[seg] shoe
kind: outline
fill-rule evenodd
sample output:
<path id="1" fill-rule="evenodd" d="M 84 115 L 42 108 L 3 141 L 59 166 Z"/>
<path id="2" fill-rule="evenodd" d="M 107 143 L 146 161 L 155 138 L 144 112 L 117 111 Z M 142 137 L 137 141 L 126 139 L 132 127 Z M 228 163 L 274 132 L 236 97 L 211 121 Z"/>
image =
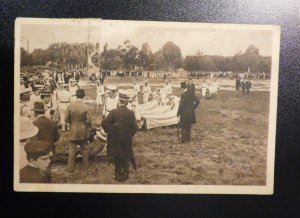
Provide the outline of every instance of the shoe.
<path id="1" fill-rule="evenodd" d="M 115 181 L 122 182 L 124 181 L 120 178 L 118 178 L 114 175 L 112 175 L 112 177 Z"/>

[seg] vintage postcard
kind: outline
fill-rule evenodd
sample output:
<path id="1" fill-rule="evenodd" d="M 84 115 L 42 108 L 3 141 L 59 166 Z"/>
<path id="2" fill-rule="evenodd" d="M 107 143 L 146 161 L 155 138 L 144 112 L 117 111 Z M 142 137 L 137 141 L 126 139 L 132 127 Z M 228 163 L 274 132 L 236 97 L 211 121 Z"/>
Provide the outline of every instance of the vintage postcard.
<path id="1" fill-rule="evenodd" d="M 271 25 L 250 25 L 107 20 L 97 19 L 50 19 L 18 18 L 15 23 L 14 144 L 14 191 L 43 192 L 173 193 L 204 194 L 273 194 L 277 102 L 280 40 L 280 27 Z"/>

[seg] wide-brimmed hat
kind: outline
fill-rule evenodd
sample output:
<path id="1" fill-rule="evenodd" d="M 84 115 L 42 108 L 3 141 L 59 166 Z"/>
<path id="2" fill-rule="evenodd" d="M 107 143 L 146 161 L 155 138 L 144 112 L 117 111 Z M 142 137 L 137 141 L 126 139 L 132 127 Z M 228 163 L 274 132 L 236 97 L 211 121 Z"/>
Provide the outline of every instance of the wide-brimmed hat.
<path id="1" fill-rule="evenodd" d="M 181 82 L 180 84 L 180 88 L 185 89 L 183 88 L 187 88 L 187 86 L 186 82 Z"/>
<path id="2" fill-rule="evenodd" d="M 19 140 L 21 140 L 33 137 L 34 136 L 38 133 L 39 130 L 38 127 L 34 126 L 32 122 L 28 117 L 22 116 L 20 118 L 20 135 Z"/>
<path id="3" fill-rule="evenodd" d="M 33 155 L 38 157 L 48 155 L 51 150 L 51 144 L 49 142 L 40 140 L 32 140 L 34 141 L 29 141 L 29 142 L 25 144 L 24 148 L 25 152 L 29 155 Z"/>
<path id="4" fill-rule="evenodd" d="M 107 90 L 112 91 L 116 91 L 117 90 L 117 86 L 113 85 L 107 85 Z"/>

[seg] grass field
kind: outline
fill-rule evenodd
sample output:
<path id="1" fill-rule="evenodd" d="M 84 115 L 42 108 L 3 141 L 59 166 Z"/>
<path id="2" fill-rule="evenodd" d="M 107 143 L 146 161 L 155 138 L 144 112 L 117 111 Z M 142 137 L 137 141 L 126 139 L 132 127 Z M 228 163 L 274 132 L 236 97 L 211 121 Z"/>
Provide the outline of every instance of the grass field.
<path id="1" fill-rule="evenodd" d="M 244 96 L 234 91 L 219 91 L 217 98 L 206 100 L 201 100 L 200 108 L 197 114 L 197 122 L 192 129 L 192 141 L 187 144 L 178 144 L 178 127 L 163 127 L 137 133 L 134 139 L 134 149 L 138 168 L 136 172 L 130 167 L 130 178 L 125 184 L 190 184 L 213 185 L 266 185 L 266 169 L 269 99 L 269 91 L 251 92 L 249 96 Z M 66 163 L 53 163 L 53 183 L 105 184 L 113 184 L 118 183 L 112 179 L 114 167 L 107 164 L 104 157 L 92 157 L 88 171 L 83 171 L 79 160 L 74 174 L 68 175 Z M 65 153 L 68 145 L 68 133 L 62 133 L 61 138 L 57 144 L 58 153 Z M 96 99 L 96 87 L 92 85 L 83 87 L 87 94 L 86 99 Z M 97 112 L 95 103 L 88 103 L 92 110 L 93 123 L 100 123 L 100 111 Z M 105 145 L 101 142 L 97 141 L 91 144 L 100 149 Z M 179 96 L 181 91 L 177 88 L 173 92 Z M 119 80 L 114 79 L 110 81 L 119 83 Z"/>

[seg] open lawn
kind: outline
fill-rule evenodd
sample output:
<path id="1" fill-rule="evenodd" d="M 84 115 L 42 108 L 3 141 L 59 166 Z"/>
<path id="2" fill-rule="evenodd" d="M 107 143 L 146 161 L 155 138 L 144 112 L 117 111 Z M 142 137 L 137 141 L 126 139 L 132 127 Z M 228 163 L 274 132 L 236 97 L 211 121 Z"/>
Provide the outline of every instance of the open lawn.
<path id="1" fill-rule="evenodd" d="M 201 100 L 200 108 L 197 112 L 197 122 L 192 129 L 192 142 L 182 145 L 178 141 L 178 130 L 176 126 L 171 126 L 138 132 L 134 139 L 134 150 L 138 168 L 136 172 L 130 167 L 130 177 L 126 184 L 190 184 L 213 185 L 265 185 L 266 181 L 267 137 L 268 131 L 269 97 L 270 93 L 266 91 L 251 92 L 249 96 L 244 96 L 234 91 L 219 91 L 218 96 L 208 100 Z M 92 157 L 88 171 L 83 171 L 79 160 L 75 171 L 71 176 L 67 172 L 66 163 L 52 163 L 53 183 L 105 184 L 112 184 L 119 183 L 112 179 L 114 169 L 113 165 L 108 165 L 105 161 L 105 157 Z M 68 133 L 61 133 L 61 138 L 57 144 L 57 152 L 66 153 L 68 142 Z M 84 87 L 87 95 L 86 100 L 96 99 L 96 86 L 92 84 Z M 90 100 L 89 104 L 92 110 L 93 123 L 101 123 L 100 112 L 96 110 L 96 104 Z M 97 142 L 99 148 L 104 146 L 103 142 L 95 141 L 91 145 Z M 177 88 L 172 91 L 179 96 L 181 91 Z M 158 83 L 162 84 L 162 80 L 157 80 Z M 117 83 L 122 82 L 116 79 Z"/>

